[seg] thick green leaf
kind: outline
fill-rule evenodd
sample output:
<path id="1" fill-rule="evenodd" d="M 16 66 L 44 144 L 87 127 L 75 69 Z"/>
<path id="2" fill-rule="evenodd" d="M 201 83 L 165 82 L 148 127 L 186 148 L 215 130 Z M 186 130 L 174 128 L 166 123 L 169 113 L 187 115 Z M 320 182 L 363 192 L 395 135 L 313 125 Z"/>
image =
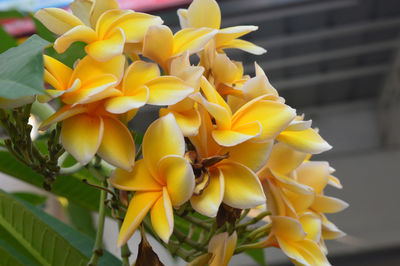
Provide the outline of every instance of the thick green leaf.
<path id="1" fill-rule="evenodd" d="M 12 195 L 19 199 L 20 199 L 29 203 L 34 206 L 39 206 L 44 205 L 47 199 L 47 196 L 29 192 L 16 192 L 12 193 Z"/>
<path id="2" fill-rule="evenodd" d="M 52 192 L 56 195 L 61 196 L 78 205 L 88 209 L 97 211 L 100 194 L 98 190 L 87 185 L 82 182 L 82 179 L 87 179 L 94 183 L 95 179 L 89 175 L 85 168 L 85 170 L 71 176 L 58 176 L 56 180 L 53 184 Z M 40 188 L 42 188 L 42 185 L 44 178 L 26 166 L 17 161 L 8 151 L 0 151 L 0 171 L 11 176 Z"/>
<path id="3" fill-rule="evenodd" d="M 5 192 L 0 191 L 0 225 L 33 257 L 42 265 L 86 265 L 92 253 L 93 241 L 73 229 L 28 203 L 20 201 Z M 99 261 L 99 265 L 120 265 L 121 261 L 106 251 Z"/>
<path id="4" fill-rule="evenodd" d="M 93 218 L 90 211 L 77 205 L 72 202 L 68 202 L 68 204 L 66 207 L 66 212 L 68 216 L 71 225 L 78 231 L 92 239 L 95 239 L 96 234 L 96 230 L 94 226 Z"/>
<path id="5" fill-rule="evenodd" d="M 250 250 L 246 250 L 244 253 L 250 257 L 260 265 L 262 266 L 266 266 L 267 265 L 265 261 L 265 254 L 263 249 L 248 249 Z"/>
<path id="6" fill-rule="evenodd" d="M 4 228 L 0 226 L 0 265 L 4 266 L 25 265 L 39 266 L 36 260 L 28 253 L 24 247 L 19 244 Z"/>
<path id="7" fill-rule="evenodd" d="M 0 46 L 0 53 L 2 53 L 9 49 L 9 48 L 14 47 L 18 45 L 15 39 L 11 36 L 0 26 L 0 41 L 1 39 Z"/>
<path id="8" fill-rule="evenodd" d="M 32 35 L 29 39 L 19 46 L 11 48 L 0 55 L 0 97 L 11 99 L 15 99 L 20 97 L 44 93 L 43 80 L 43 74 L 44 70 L 43 63 L 43 49 L 50 43 L 36 35 Z"/>

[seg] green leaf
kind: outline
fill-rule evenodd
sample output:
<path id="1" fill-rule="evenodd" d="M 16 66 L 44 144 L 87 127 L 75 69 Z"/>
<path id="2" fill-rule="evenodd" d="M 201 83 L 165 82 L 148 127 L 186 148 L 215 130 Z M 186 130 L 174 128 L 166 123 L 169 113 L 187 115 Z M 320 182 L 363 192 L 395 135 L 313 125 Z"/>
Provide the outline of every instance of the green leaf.
<path id="1" fill-rule="evenodd" d="M 9 48 L 14 47 L 18 45 L 15 39 L 11 36 L 0 26 L 0 41 L 1 39 L 0 46 L 0 53 L 2 53 L 9 49 Z"/>
<path id="2" fill-rule="evenodd" d="M 43 85 L 43 75 L 44 71 L 43 62 L 43 49 L 50 43 L 36 35 L 32 35 L 29 39 L 19 46 L 11 48 L 0 55 L 0 97 L 11 99 L 14 99 L 30 95 L 41 94 L 45 92 Z"/>
<path id="3" fill-rule="evenodd" d="M 78 231 L 92 239 L 95 239 L 96 234 L 96 230 L 94 226 L 92 214 L 88 210 L 77 205 L 72 202 L 68 202 L 68 204 L 65 209 L 69 219 L 71 225 Z"/>
<path id="4" fill-rule="evenodd" d="M 41 195 L 29 192 L 16 192 L 12 193 L 12 195 L 19 199 L 20 199 L 29 203 L 33 205 L 34 206 L 38 206 L 42 205 L 46 202 L 47 198 L 47 196 L 43 195 Z"/>
<path id="5" fill-rule="evenodd" d="M 24 18 L 24 14 L 17 10 L 8 10 L 6 11 L 0 11 L 0 19 L 19 18 Z"/>
<path id="6" fill-rule="evenodd" d="M 73 175 L 59 176 L 53 184 L 52 193 L 66 198 L 70 201 L 87 209 L 97 211 L 100 194 L 98 190 L 87 185 L 82 182 L 82 179 L 87 179 L 94 184 L 96 180 L 85 170 Z M 0 150 L 0 171 L 6 174 L 33 185 L 42 189 L 42 184 L 44 179 L 43 177 L 26 166 L 17 161 L 9 152 Z"/>
<path id="7" fill-rule="evenodd" d="M 250 257 L 256 262 L 260 265 L 262 266 L 266 266 L 267 265 L 265 261 L 265 254 L 263 249 L 248 249 L 250 250 L 246 250 L 244 253 Z"/>
<path id="8" fill-rule="evenodd" d="M 0 225 L 41 265 L 86 265 L 92 253 L 93 241 L 73 229 L 28 203 L 20 201 L 5 192 L 0 191 Z M 100 259 L 100 265 L 120 265 L 121 263 L 118 259 L 106 251 Z"/>
<path id="9" fill-rule="evenodd" d="M 71 68 L 73 68 L 73 66 L 76 61 L 76 60 L 81 59 L 86 55 L 85 49 L 86 43 L 80 42 L 74 42 L 64 53 L 60 54 L 55 51 L 53 47 L 50 47 L 45 50 L 47 55 L 48 55 L 58 60 L 66 65 Z"/>

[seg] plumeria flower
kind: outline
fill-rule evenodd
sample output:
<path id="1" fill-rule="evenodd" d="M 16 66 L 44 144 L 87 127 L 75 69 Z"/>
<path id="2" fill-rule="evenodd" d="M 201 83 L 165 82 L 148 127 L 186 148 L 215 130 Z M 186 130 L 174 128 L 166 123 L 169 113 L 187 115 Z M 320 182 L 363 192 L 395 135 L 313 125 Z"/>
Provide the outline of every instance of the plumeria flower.
<path id="1" fill-rule="evenodd" d="M 210 83 L 208 82 L 206 78 L 202 77 L 201 84 L 201 88 L 206 98 L 204 98 L 199 92 L 189 96 L 205 107 L 209 113 L 213 116 L 216 122 L 216 128 L 211 132 L 214 139 L 219 145 L 226 146 L 234 146 L 251 139 L 254 141 L 266 141 L 274 139 L 295 117 L 295 110 L 284 104 L 277 101 L 275 95 L 265 95 L 252 100 L 247 103 L 240 108 L 233 114 L 229 106 Z"/>
<path id="2" fill-rule="evenodd" d="M 121 122 L 116 115 L 110 113 L 105 110 L 103 100 L 89 104 L 72 106 L 70 105 L 65 105 L 41 124 L 40 130 L 45 130 L 51 125 L 58 122 L 63 121 L 61 132 L 61 142 L 66 151 L 70 153 L 75 159 L 83 165 L 85 165 L 91 161 L 95 154 L 97 154 L 106 161 L 115 166 L 129 171 L 133 167 L 135 156 L 135 144 L 131 134 L 126 125 Z"/>
<path id="3" fill-rule="evenodd" d="M 305 232 L 301 223 L 297 220 L 293 218 L 282 216 L 271 216 L 272 224 L 271 232 L 267 239 L 258 246 L 263 247 L 275 246 L 280 248 L 291 260 L 291 261 L 297 265 L 330 265 L 325 255 L 318 245 L 311 239 L 316 236 L 310 236 Z"/>
<path id="4" fill-rule="evenodd" d="M 190 98 L 185 98 L 185 99 L 173 105 L 169 105 L 168 108 L 160 108 L 160 116 L 164 116 L 171 112 L 174 116 L 184 136 L 193 136 L 198 134 L 198 130 L 200 126 L 201 122 L 199 111 L 198 111 L 196 102 Z M 193 88 L 195 92 L 199 91 L 201 77 L 204 71 L 204 68 L 200 66 L 191 66 L 189 60 L 189 52 L 186 52 L 181 55 L 175 58 L 171 61 L 170 70 L 170 74 L 179 78 L 183 80 L 185 84 Z"/>
<path id="5" fill-rule="evenodd" d="M 332 148 L 318 133 L 315 129 L 311 128 L 311 120 L 307 121 L 303 121 L 304 117 L 302 116 L 298 116 L 277 136 L 277 140 L 284 142 L 299 151 L 307 153 L 316 154 L 326 151 Z M 236 110 L 250 101 L 264 95 L 272 95 L 276 96 L 278 101 L 283 102 L 285 101 L 281 98 L 280 98 L 276 89 L 272 86 L 264 72 L 256 62 L 255 67 L 256 76 L 246 81 L 242 87 L 236 88 L 236 93 L 230 93 L 228 100 L 228 104 L 232 110 Z M 238 90 L 242 93 L 237 93 Z"/>
<path id="6" fill-rule="evenodd" d="M 194 163 L 203 163 L 206 169 L 203 173 L 203 181 L 196 186 L 195 194 L 191 199 L 191 204 L 195 210 L 204 215 L 211 217 L 215 217 L 222 202 L 232 207 L 242 209 L 252 208 L 261 204 L 265 203 L 265 197 L 260 182 L 254 172 L 264 164 L 268 158 L 271 142 L 264 142 L 258 143 L 246 142 L 236 146 L 227 148 L 219 145 L 214 141 L 211 135 L 213 126 L 209 114 L 200 108 L 202 120 L 198 135 L 190 138 L 191 141 L 196 148 L 197 154 Z M 206 161 L 211 161 L 216 160 L 213 165 L 207 165 Z M 229 154 L 228 158 L 223 156 Z"/>
<path id="7" fill-rule="evenodd" d="M 121 55 L 104 62 L 96 62 L 92 57 L 87 56 L 78 62 L 73 70 L 59 61 L 44 54 L 44 80 L 55 88 L 46 90 L 47 95 L 39 96 L 39 101 L 47 101 L 53 98 L 59 97 L 65 104 L 74 105 L 91 103 L 121 93 L 115 88 L 120 82 L 124 73 L 125 57 Z"/>
<path id="8" fill-rule="evenodd" d="M 221 13 L 218 4 L 215 0 L 194 0 L 191 4 L 188 9 L 179 9 L 178 14 L 181 26 L 184 29 L 189 27 L 194 28 L 208 27 L 209 28 L 217 29 L 218 31 L 215 37 L 215 47 L 217 51 L 222 52 L 223 49 L 236 48 L 254 54 L 259 55 L 265 53 L 266 50 L 247 41 L 239 39 L 237 39 L 259 28 L 256 26 L 238 26 L 221 29 Z"/>
<path id="9" fill-rule="evenodd" d="M 138 108 L 146 104 L 159 105 L 170 105 L 175 104 L 185 98 L 193 92 L 193 88 L 185 84 L 185 82 L 177 77 L 171 76 L 160 76 L 160 72 L 159 67 L 155 64 L 139 60 L 134 62 L 126 69 L 124 77 L 121 84 L 119 87 L 120 94 L 110 98 L 105 102 L 106 110 L 112 113 L 121 114 Z"/>
<path id="10" fill-rule="evenodd" d="M 210 266 L 227 266 L 234 253 L 236 247 L 237 239 L 237 235 L 236 230 L 231 236 L 226 232 L 218 234 L 213 236 L 210 241 L 208 247 L 208 252 L 214 254 L 209 263 Z"/>
<path id="11" fill-rule="evenodd" d="M 307 154 L 296 151 L 284 143 L 276 143 L 273 147 L 267 163 L 257 174 L 262 182 L 267 198 L 268 209 L 274 214 L 278 215 L 296 217 L 299 211 L 303 211 L 309 208 L 315 199 L 315 191 L 309 186 L 299 183 L 293 176 L 296 169 L 303 163 L 307 156 Z M 301 195 L 301 199 L 291 201 L 288 197 L 289 192 L 293 197 Z"/>
<path id="12" fill-rule="evenodd" d="M 79 41 L 87 43 L 85 50 L 91 57 L 98 61 L 106 61 L 114 57 L 123 53 L 125 43 L 141 43 L 149 26 L 162 24 L 164 22 L 158 17 L 143 13 L 134 12 L 130 10 L 120 10 L 117 1 L 113 0 L 95 0 L 93 1 L 75 0 L 71 6 L 73 14 L 58 8 L 47 8 L 39 10 L 34 16 L 45 25 L 49 30 L 58 35 L 60 35 L 54 43 L 54 48 L 57 52 L 61 53 L 65 52 L 72 43 Z"/>
<path id="13" fill-rule="evenodd" d="M 174 224 L 173 207 L 178 207 L 189 200 L 193 192 L 195 184 L 193 169 L 188 161 L 183 157 L 185 150 L 185 145 L 184 138 L 172 114 L 170 114 L 157 120 L 150 125 L 144 136 L 143 143 L 143 159 L 137 161 L 132 171 L 128 172 L 122 169 L 117 169 L 112 173 L 111 182 L 119 190 L 136 191 L 130 202 L 127 212 L 118 237 L 118 246 L 124 245 L 133 234 L 149 211 L 152 224 L 155 231 L 162 240 L 167 243 L 172 233 Z"/>
<path id="14" fill-rule="evenodd" d="M 142 55 L 153 60 L 161 66 L 165 72 L 169 72 L 169 65 L 171 60 L 175 57 L 180 55 L 185 52 L 189 52 L 189 55 L 196 53 L 202 50 L 207 43 L 213 38 L 217 31 L 209 28 L 189 28 L 181 30 L 174 34 L 172 32 L 169 27 L 162 25 L 154 25 L 149 28 L 144 38 Z"/>

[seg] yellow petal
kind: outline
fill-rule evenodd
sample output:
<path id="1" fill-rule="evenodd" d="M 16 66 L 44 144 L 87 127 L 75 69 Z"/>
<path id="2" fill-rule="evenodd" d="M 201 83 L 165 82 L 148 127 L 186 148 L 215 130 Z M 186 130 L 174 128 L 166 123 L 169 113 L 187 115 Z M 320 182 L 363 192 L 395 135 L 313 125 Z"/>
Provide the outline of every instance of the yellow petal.
<path id="1" fill-rule="evenodd" d="M 180 25 L 182 29 L 185 28 L 189 27 L 187 19 L 188 15 L 188 11 L 187 9 L 183 9 L 181 8 L 177 10 L 177 14 L 179 19 Z"/>
<path id="2" fill-rule="evenodd" d="M 321 219 L 316 215 L 310 212 L 308 212 L 301 215 L 300 214 L 299 220 L 304 230 L 307 234 L 307 239 L 309 239 L 315 242 L 319 241 L 321 237 L 321 225 L 322 227 Z"/>
<path id="3" fill-rule="evenodd" d="M 181 79 L 189 86 L 193 88 L 194 88 L 195 92 L 199 92 L 200 82 L 201 78 L 204 72 L 204 67 L 200 66 L 191 66 L 189 60 L 189 54 L 190 53 L 186 52 L 175 58 L 171 61 L 170 66 L 170 74 L 177 77 Z"/>
<path id="4" fill-rule="evenodd" d="M 193 88 L 186 85 L 182 80 L 172 76 L 163 76 L 154 79 L 146 83 L 146 85 L 149 89 L 149 95 L 148 104 L 157 105 L 170 105 L 175 104 L 185 98 L 193 92 Z"/>
<path id="5" fill-rule="evenodd" d="M 267 77 L 263 75 L 259 76 L 257 76 L 248 80 L 244 85 L 242 89 L 243 91 L 244 96 L 249 100 L 253 99 L 262 95 L 269 94 L 271 94 L 275 96 L 278 96 L 278 94 L 274 87 L 271 85 Z"/>
<path id="6" fill-rule="evenodd" d="M 125 37 L 124 32 L 119 28 L 115 28 L 109 35 L 107 39 L 101 40 L 88 44 L 85 48 L 86 53 L 97 61 L 102 62 L 108 61 L 114 57 L 122 54 L 124 50 Z"/>
<path id="7" fill-rule="evenodd" d="M 193 195 L 190 201 L 193 208 L 198 212 L 206 216 L 211 217 L 216 217 L 220 205 L 223 199 L 224 191 L 224 177 L 221 172 L 218 168 L 214 168 L 209 170 L 210 176 L 210 180 L 208 186 L 204 189 L 200 195 Z"/>
<path id="8" fill-rule="evenodd" d="M 288 190 L 292 191 L 293 193 L 307 195 L 314 195 L 314 190 L 310 187 L 302 184 L 293 179 L 283 175 L 277 173 L 271 170 L 271 172 L 275 178 L 280 184 L 282 186 Z"/>
<path id="9" fill-rule="evenodd" d="M 224 177 L 225 185 L 225 190 L 224 195 L 223 202 L 232 207 L 236 208 L 245 209 L 255 207 L 264 203 L 265 203 L 265 197 L 263 189 L 259 180 L 257 176 L 248 168 L 238 163 L 230 161 L 224 161 L 217 166 L 222 173 Z"/>
<path id="10" fill-rule="evenodd" d="M 285 254 L 287 256 L 298 265 L 314 265 L 307 262 L 307 261 L 299 251 L 296 246 L 291 243 L 285 239 L 280 237 L 276 237 L 280 248 Z"/>
<path id="11" fill-rule="evenodd" d="M 237 239 L 237 235 L 236 231 L 234 231 L 231 236 L 230 235 L 226 241 L 225 250 L 225 254 L 224 258 L 223 263 L 222 265 L 227 266 L 233 255 L 236 247 Z"/>
<path id="12" fill-rule="evenodd" d="M 151 26 L 155 25 L 159 25 L 163 23 L 162 19 L 159 17 L 144 13 L 136 12 L 133 12 L 121 17 L 110 25 L 110 29 L 116 28 L 120 28 L 124 31 L 127 43 L 135 43 L 142 42 L 147 31 Z"/>
<path id="13" fill-rule="evenodd" d="M 217 91 L 205 77 L 201 77 L 201 87 L 202 91 L 206 97 L 208 101 L 212 103 L 217 104 L 224 108 L 228 111 L 228 112 L 231 117 L 231 112 L 229 107 L 225 100 L 222 97 Z"/>
<path id="14" fill-rule="evenodd" d="M 125 10 L 115 9 L 113 10 L 109 10 L 105 12 L 99 17 L 97 22 L 94 28 L 95 28 L 97 34 L 99 39 L 107 39 L 107 35 L 117 27 L 112 27 L 113 24 L 118 22 L 118 20 L 132 13 L 134 13 L 134 11 L 130 10 Z"/>
<path id="15" fill-rule="evenodd" d="M 96 28 L 96 24 L 100 16 L 108 10 L 119 9 L 119 8 L 118 4 L 116 0 L 97 0 L 93 2 L 92 8 L 90 12 L 90 21 L 92 28 Z"/>
<path id="16" fill-rule="evenodd" d="M 72 43 L 80 41 L 83 42 L 87 43 L 91 43 L 97 41 L 97 36 L 94 30 L 84 25 L 80 25 L 73 28 L 66 32 L 58 38 L 57 39 L 54 43 L 54 49 L 59 53 L 63 53 L 69 48 Z"/>
<path id="17" fill-rule="evenodd" d="M 272 228 L 273 232 L 277 237 L 282 238 L 288 241 L 299 241 L 303 240 L 306 236 L 307 235 L 304 231 L 300 222 L 297 220 L 293 218 L 282 216 L 271 216 L 272 224 Z"/>
<path id="18" fill-rule="evenodd" d="M 222 266 L 224 262 L 224 259 L 226 250 L 226 242 L 229 236 L 228 232 L 225 232 L 214 235 L 211 239 L 208 246 L 208 252 L 213 254 L 213 256 L 210 262 L 209 263 L 210 266 Z"/>
<path id="19" fill-rule="evenodd" d="M 73 28 L 80 25 L 84 25 L 85 24 L 76 17 L 70 13 L 63 9 L 57 8 L 44 8 L 46 9 L 41 9 L 33 16 L 46 26 L 47 29 L 58 35 L 61 35 Z"/>
<path id="20" fill-rule="evenodd" d="M 226 54 L 222 54 L 218 53 L 214 60 L 212 68 L 213 73 L 215 78 L 218 82 L 227 83 L 231 83 L 235 80 L 237 73 L 239 70 L 236 64 L 230 60 Z"/>
<path id="21" fill-rule="evenodd" d="M 316 195 L 315 201 L 314 202 L 311 207 L 314 210 L 318 212 L 327 213 L 334 213 L 339 212 L 345 209 L 349 206 L 348 203 L 336 198 L 322 195 Z"/>
<path id="22" fill-rule="evenodd" d="M 160 71 L 157 65 L 153 63 L 146 62 L 139 60 L 134 62 L 126 69 L 122 85 L 122 89 L 126 95 L 132 96 L 136 94 L 136 88 L 140 87 L 149 81 L 160 76 Z"/>
<path id="23" fill-rule="evenodd" d="M 119 168 L 129 171 L 131 170 L 135 160 L 136 151 L 135 150 L 135 144 L 132 135 L 128 129 L 123 123 L 116 119 L 108 117 L 103 117 L 104 129 L 103 137 L 101 143 L 97 153 L 106 161 L 111 164 Z"/>
<path id="24" fill-rule="evenodd" d="M 246 52 L 256 55 L 261 55 L 267 52 L 267 50 L 248 41 L 243 40 L 239 39 L 235 39 L 223 44 L 225 45 L 218 46 L 218 49 L 222 50 L 227 49 L 239 49 Z"/>
<path id="25" fill-rule="evenodd" d="M 295 243 L 295 246 L 305 260 L 307 261 L 308 265 L 316 265 L 327 266 L 331 265 L 326 258 L 325 254 L 322 251 L 318 245 L 313 241 L 308 239 L 304 239 L 304 240 L 297 243 Z"/>
<path id="26" fill-rule="evenodd" d="M 299 152 L 293 149 L 289 146 L 284 143 L 276 143 L 273 147 L 270 157 L 266 166 L 275 172 L 284 175 L 288 174 L 297 168 L 303 163 L 306 158 L 307 154 L 305 153 Z"/>
<path id="27" fill-rule="evenodd" d="M 158 168 L 158 176 L 162 177 L 166 181 L 166 185 L 171 202 L 174 207 L 178 207 L 190 199 L 191 195 L 192 196 L 195 185 L 195 179 L 194 175 L 193 170 L 189 162 L 184 158 L 179 156 L 173 155 L 169 155 L 164 157 L 159 161 Z"/>
<path id="28" fill-rule="evenodd" d="M 187 13 L 187 21 L 189 26 L 195 28 L 206 27 L 218 29 L 220 28 L 221 20 L 221 14 L 220 9 L 216 1 L 212 0 L 194 0 L 189 7 Z"/>
<path id="29" fill-rule="evenodd" d="M 310 161 L 302 164 L 296 171 L 297 175 L 297 180 L 301 183 L 306 185 L 312 187 L 317 194 L 323 193 L 322 192 L 328 183 L 328 181 L 330 176 L 329 171 L 329 164 L 326 162 Z"/>
<path id="30" fill-rule="evenodd" d="M 173 45 L 173 56 L 176 56 L 182 53 L 187 51 L 191 54 L 196 53 L 203 49 L 208 42 L 213 38 L 217 31 L 209 28 L 187 28 L 177 32 L 173 38 L 174 47 Z"/>
<path id="31" fill-rule="evenodd" d="M 76 79 L 82 80 L 82 86 L 85 86 L 85 84 L 93 82 L 97 80 L 99 76 L 108 75 L 113 75 L 118 82 L 122 79 L 124 71 L 125 62 L 125 58 L 122 54 L 114 57 L 108 61 L 104 62 L 99 62 L 89 56 L 85 56 L 82 60 L 80 60 L 73 72 L 70 83 L 70 87 Z"/>
<path id="32" fill-rule="evenodd" d="M 147 103 L 149 96 L 148 87 L 146 86 L 140 86 L 130 93 L 134 95 L 128 96 L 124 96 L 114 97 L 106 101 L 105 104 L 106 110 L 111 113 L 121 114 L 138 108 L 145 105 Z"/>
<path id="33" fill-rule="evenodd" d="M 46 55 L 44 55 L 44 61 L 45 73 L 47 69 L 49 74 L 53 77 L 56 82 L 51 82 L 50 83 L 48 79 L 46 79 L 46 73 L 45 76 L 45 81 L 49 82 L 54 88 L 58 90 L 64 90 L 68 89 L 69 82 L 72 74 L 72 69 L 55 59 Z"/>
<path id="34" fill-rule="evenodd" d="M 231 147 L 242 143 L 250 139 L 256 138 L 260 135 L 262 131 L 262 127 L 258 121 L 253 121 L 255 122 L 248 123 L 244 125 L 240 125 L 240 127 L 237 127 L 232 130 L 216 130 L 212 131 L 212 135 L 214 139 L 218 144 L 222 146 Z"/>
<path id="35" fill-rule="evenodd" d="M 93 3 L 91 0 L 75 0 L 70 4 L 70 8 L 73 14 L 77 17 L 87 26 L 91 26 L 90 21 L 90 11 L 92 7 Z"/>
<path id="36" fill-rule="evenodd" d="M 87 111 L 87 108 L 83 106 L 79 106 L 71 108 L 71 106 L 70 105 L 66 105 L 59 109 L 59 110 L 44 121 L 40 124 L 39 130 L 45 130 L 49 128 L 52 124 L 56 123 L 73 116 L 83 113 Z"/>
<path id="37" fill-rule="evenodd" d="M 208 101 L 198 92 L 191 95 L 190 98 L 202 105 L 208 112 L 210 115 L 214 117 L 218 127 L 218 129 L 223 130 L 230 130 L 231 126 L 231 116 L 230 111 L 225 108 L 222 106 L 215 103 L 212 103 Z"/>
<path id="38" fill-rule="evenodd" d="M 111 175 L 110 181 L 113 186 L 121 190 L 132 191 L 162 191 L 162 186 L 154 179 L 153 179 L 150 173 L 147 169 L 144 163 L 143 158 L 135 163 L 131 172 L 126 171 L 122 169 L 118 168 L 113 171 Z"/>
<path id="39" fill-rule="evenodd" d="M 344 187 L 341 184 L 340 180 L 336 177 L 331 175 L 330 174 L 328 184 L 335 187 L 339 189 L 341 189 Z"/>
<path id="40" fill-rule="evenodd" d="M 251 25 L 249 26 L 245 25 L 247 26 L 237 26 L 225 28 L 219 31 L 217 35 L 216 36 L 216 48 L 219 49 L 219 47 L 231 42 L 231 41 L 258 29 L 257 25 L 256 27 Z"/>
<path id="41" fill-rule="evenodd" d="M 154 205 L 151 210 L 151 219 L 152 225 L 154 230 L 161 239 L 166 243 L 168 243 L 170 237 L 173 231 L 174 221 L 173 211 L 172 208 L 171 201 L 169 197 L 168 192 L 164 186 L 162 197 L 159 198 Z"/>
<path id="42" fill-rule="evenodd" d="M 99 76 L 94 80 L 92 82 L 88 82 L 82 86 L 79 90 L 74 91 L 71 93 L 66 92 L 62 97 L 62 101 L 67 104 L 84 104 L 94 102 L 112 96 L 116 96 L 121 94 L 119 90 L 111 87 L 115 86 L 118 82 L 118 80 L 116 80 L 115 76 L 108 74 L 104 74 L 106 75 Z"/>
<path id="43" fill-rule="evenodd" d="M 232 119 L 232 128 L 245 124 L 256 121 L 260 122 L 262 127 L 262 132 L 260 136 L 255 140 L 259 141 L 268 140 L 273 138 L 279 134 L 291 121 L 295 116 L 295 110 L 284 104 L 278 102 L 267 100 L 257 100 L 258 98 L 254 100 L 249 102 L 240 108 L 234 115 Z"/>
<path id="44" fill-rule="evenodd" d="M 185 151 L 185 145 L 184 138 L 177 123 L 176 122 L 174 117 L 171 113 L 165 116 L 158 119 L 149 126 L 144 136 L 143 141 L 142 147 L 143 151 L 143 158 L 148 170 L 151 172 L 153 177 L 159 180 L 157 171 L 157 167 L 160 160 L 164 157 L 168 155 L 176 155 L 183 156 Z"/>
<path id="45" fill-rule="evenodd" d="M 75 116 L 68 118 L 64 121 L 62 125 L 61 136 L 61 141 L 66 151 L 70 153 L 74 158 L 82 164 L 85 165 L 93 158 L 97 151 L 100 145 L 103 135 L 103 120 L 98 116 L 93 116 L 85 114 L 80 114 Z"/>
<path id="46" fill-rule="evenodd" d="M 220 154 L 224 154 L 229 153 L 229 160 L 235 161 L 240 163 L 248 167 L 253 171 L 256 172 L 265 165 L 268 160 L 273 145 L 273 141 L 265 142 L 261 142 L 257 143 L 249 141 L 245 142 L 232 147 L 225 147 L 221 149 Z"/>
<path id="47" fill-rule="evenodd" d="M 119 233 L 117 243 L 118 247 L 123 246 L 130 238 L 139 226 L 142 221 L 151 208 L 152 208 L 158 199 L 162 197 L 163 192 L 136 192 L 131 200 L 122 225 Z"/>
<path id="48" fill-rule="evenodd" d="M 329 240 L 336 239 L 345 236 L 346 234 L 337 227 L 333 223 L 326 219 L 326 217 L 322 215 L 323 218 L 322 223 L 322 237 Z"/>
<path id="49" fill-rule="evenodd" d="M 172 110 L 168 108 L 161 108 L 160 111 L 160 117 L 166 115 L 171 112 L 174 116 L 182 132 L 185 137 L 197 135 L 199 127 L 200 127 L 201 121 L 199 112 L 194 108 L 190 110 L 181 112 L 177 112 Z"/>
<path id="50" fill-rule="evenodd" d="M 173 35 L 171 30 L 167 26 L 161 25 L 154 26 L 150 26 L 144 38 L 143 45 L 143 56 L 151 59 L 155 61 L 159 64 L 164 68 L 166 67 L 165 64 L 168 58 L 172 56 L 173 50 Z"/>
<path id="51" fill-rule="evenodd" d="M 313 154 L 317 154 L 328 150 L 333 147 L 327 143 L 314 129 L 310 128 L 305 130 L 299 131 L 290 131 L 286 130 L 282 132 L 277 138 L 278 140 L 286 143 L 296 149 L 300 151 Z"/>

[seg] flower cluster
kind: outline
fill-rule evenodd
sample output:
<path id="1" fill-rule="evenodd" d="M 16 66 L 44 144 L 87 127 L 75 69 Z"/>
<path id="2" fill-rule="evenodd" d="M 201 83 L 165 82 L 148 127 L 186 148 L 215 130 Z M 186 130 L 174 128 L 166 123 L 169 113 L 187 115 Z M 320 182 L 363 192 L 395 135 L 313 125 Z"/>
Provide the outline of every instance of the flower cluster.
<path id="1" fill-rule="evenodd" d="M 120 10 L 115 0 L 75 0 L 71 5 L 72 14 L 62 9 L 48 8 L 38 11 L 35 16 L 50 30 L 59 36 L 54 44 L 55 51 L 62 53 L 74 42 L 86 42 L 86 56 L 77 62 L 72 69 L 52 57 L 44 56 L 45 80 L 52 88 L 47 90 L 47 95 L 38 99 L 43 102 L 56 98 L 61 100 L 63 107 L 41 124 L 42 130 L 62 120 L 61 140 L 64 148 L 78 161 L 85 166 L 96 154 L 116 168 L 112 173 L 111 182 L 115 188 L 133 193 L 118 238 L 118 246 L 124 246 L 149 212 L 153 230 L 163 242 L 168 242 L 174 230 L 174 211 L 187 203 L 198 213 L 211 218 L 216 217 L 223 206 L 241 210 L 255 208 L 266 204 L 271 214 L 268 221 L 270 231 L 266 239 L 257 243 L 254 247 L 278 246 L 296 263 L 307 265 L 327 265 L 324 239 L 334 239 L 344 234 L 323 215 L 339 211 L 346 207 L 345 202 L 323 195 L 326 184 L 341 188 L 339 181 L 331 175 L 333 169 L 325 162 L 310 161 L 310 155 L 328 151 L 331 147 L 311 125 L 311 121 L 305 121 L 284 100 L 270 83 L 263 70 L 255 63 L 255 77 L 244 75 L 242 63 L 230 59 L 224 51 L 228 49 L 239 49 L 257 55 L 265 53 L 265 49 L 239 38 L 255 30 L 257 26 L 238 26 L 220 29 L 221 16 L 219 7 L 215 0 L 194 0 L 188 9 L 179 9 L 178 14 L 182 29 L 174 34 L 158 16 L 126 10 Z M 136 154 L 135 143 L 126 125 L 145 104 L 160 106 L 160 118 L 151 124 L 144 136 L 142 146 L 142 158 L 135 161 Z M 211 257 L 215 265 L 226 265 L 233 253 L 239 237 L 235 233 L 231 236 L 226 233 L 214 237 L 209 243 L 222 251 Z M 193 65 L 191 55 L 197 55 L 199 64 Z M 221 255 L 227 246 L 227 256 Z"/>

